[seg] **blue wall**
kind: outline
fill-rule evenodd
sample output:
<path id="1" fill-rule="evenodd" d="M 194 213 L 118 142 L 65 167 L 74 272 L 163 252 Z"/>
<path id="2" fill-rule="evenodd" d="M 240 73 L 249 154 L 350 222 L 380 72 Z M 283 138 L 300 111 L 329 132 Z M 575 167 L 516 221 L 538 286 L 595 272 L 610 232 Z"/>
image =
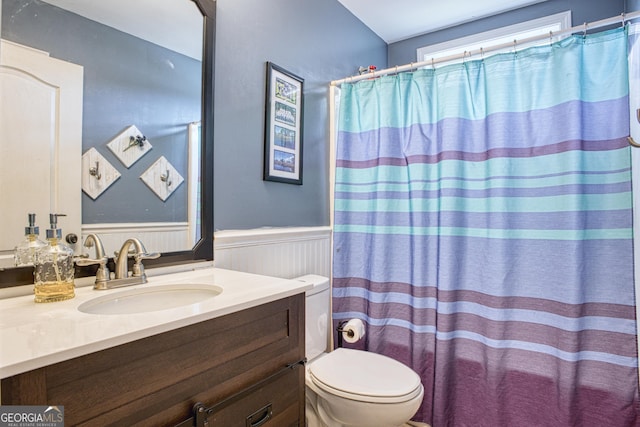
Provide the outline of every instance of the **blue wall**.
<path id="1" fill-rule="evenodd" d="M 317 226 L 329 224 L 328 106 L 330 81 L 356 74 L 359 66 L 374 64 L 386 68 L 387 45 L 335 0 L 217 0 L 215 85 L 215 150 L 214 221 L 216 229 L 245 229 L 266 226 Z M 304 78 L 303 186 L 262 181 L 263 163 L 265 91 L 267 60 Z"/>
<path id="2" fill-rule="evenodd" d="M 548 1 L 465 24 L 409 39 L 389 45 L 388 54 L 388 61 L 389 67 L 406 64 L 417 61 L 416 52 L 418 48 L 514 24 L 521 22 L 538 18 L 569 10 L 571 10 L 573 25 L 580 25 L 586 22 L 591 22 L 619 15 L 625 10 L 625 0 L 549 0 Z M 627 12 L 635 9 L 628 2 Z"/>

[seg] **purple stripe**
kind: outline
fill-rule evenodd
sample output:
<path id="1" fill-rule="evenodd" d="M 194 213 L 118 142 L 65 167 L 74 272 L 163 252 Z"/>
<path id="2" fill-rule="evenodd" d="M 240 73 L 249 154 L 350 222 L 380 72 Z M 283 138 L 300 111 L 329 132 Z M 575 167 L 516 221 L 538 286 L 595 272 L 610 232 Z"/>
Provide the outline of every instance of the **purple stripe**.
<path id="1" fill-rule="evenodd" d="M 348 298 L 334 298 L 334 312 L 341 312 L 344 306 L 349 312 L 366 312 L 369 317 L 376 319 L 390 319 L 406 321 L 417 326 L 430 326 L 437 327 L 438 332 L 466 331 L 478 334 L 490 339 L 507 341 L 512 340 L 527 342 L 553 347 L 563 351 L 575 353 L 582 351 L 593 351 L 628 357 L 636 357 L 637 349 L 634 335 L 610 331 L 592 330 L 570 331 L 547 325 L 521 321 L 509 320 L 493 320 L 471 313 L 459 312 L 451 314 L 437 313 L 435 307 L 427 308 L 408 307 L 408 305 L 390 302 L 380 304 L 372 302 L 362 298 L 350 297 Z M 379 327 L 374 325 L 366 325 L 366 330 Z M 538 307 L 537 311 L 548 311 Z"/>
<path id="2" fill-rule="evenodd" d="M 445 188 L 428 191 L 424 190 L 362 192 L 335 192 L 336 199 L 357 200 L 392 199 L 404 200 L 429 199 L 438 199 L 442 197 L 478 198 L 499 197 L 541 197 L 578 194 L 606 194 L 631 192 L 631 182 L 621 182 L 623 183 L 599 184 L 574 184 L 529 188 L 497 187 L 479 190 L 475 190 L 460 188 Z"/>
<path id="3" fill-rule="evenodd" d="M 403 212 L 369 212 L 335 211 L 335 223 L 341 225 L 411 226 L 418 227 L 440 226 L 445 227 L 459 227 L 493 229 L 533 229 L 556 230 L 582 230 L 628 228 L 632 227 L 632 215 L 631 210 L 591 211 L 528 213 L 511 212 L 507 215 L 492 213 L 473 213 L 458 211 L 428 212 L 411 213 Z"/>
<path id="4" fill-rule="evenodd" d="M 455 160 L 477 162 L 485 161 L 495 158 L 523 158 L 555 154 L 576 150 L 587 151 L 606 151 L 628 147 L 628 141 L 625 137 L 610 140 L 592 141 L 572 140 L 544 146 L 527 148 L 497 148 L 478 153 L 461 151 L 444 151 L 431 155 L 411 155 L 398 158 L 394 157 L 382 157 L 361 161 L 337 159 L 337 167 L 362 169 L 383 166 L 405 166 L 409 164 L 435 164 L 445 160 Z"/>
<path id="5" fill-rule="evenodd" d="M 592 103 L 576 101 L 568 102 L 545 109 L 514 113 L 495 113 L 483 119 L 473 120 L 458 118 L 447 118 L 433 124 L 415 124 L 405 128 L 383 128 L 361 132 L 339 132 L 338 159 L 365 161 L 379 157 L 401 158 L 419 155 L 435 155 L 442 151 L 457 151 L 473 153 L 482 153 L 488 149 L 505 148 L 521 149 L 580 139 L 591 141 L 611 140 L 627 137 L 622 132 L 628 132 L 628 97 Z M 383 140 L 393 142 L 384 147 L 378 147 L 370 141 Z M 607 125 L 603 126 L 601 120 L 585 120 L 586 117 L 606 117 Z M 343 150 L 349 153 L 348 157 L 342 154 Z"/>
<path id="6" fill-rule="evenodd" d="M 360 278 L 333 278 L 333 288 L 356 287 L 379 293 L 391 292 L 402 293 L 418 298 L 436 298 L 443 302 L 454 302 L 459 301 L 476 303 L 488 307 L 500 309 L 509 308 L 513 309 L 536 310 L 572 318 L 579 318 L 585 316 L 601 316 L 632 320 L 636 318 L 634 305 L 629 305 L 605 303 L 593 303 L 571 304 L 539 298 L 511 296 L 500 297 L 470 290 L 457 290 L 453 291 L 439 290 L 432 286 L 413 286 L 407 283 L 395 282 L 380 283 Z"/>
<path id="7" fill-rule="evenodd" d="M 630 172 L 632 168 L 622 168 L 624 169 L 601 171 L 570 171 L 537 175 L 533 176 L 527 175 L 495 175 L 479 178 L 452 177 L 448 176 L 432 179 L 412 179 L 411 182 L 417 184 L 424 184 L 445 182 L 449 181 L 472 182 L 490 182 L 494 180 L 524 180 L 546 178 L 566 176 L 579 175 L 589 176 L 590 175 L 603 175 Z M 342 185 L 363 186 L 375 184 L 398 184 L 398 181 L 380 180 L 381 181 L 356 183 L 341 181 L 335 183 Z"/>

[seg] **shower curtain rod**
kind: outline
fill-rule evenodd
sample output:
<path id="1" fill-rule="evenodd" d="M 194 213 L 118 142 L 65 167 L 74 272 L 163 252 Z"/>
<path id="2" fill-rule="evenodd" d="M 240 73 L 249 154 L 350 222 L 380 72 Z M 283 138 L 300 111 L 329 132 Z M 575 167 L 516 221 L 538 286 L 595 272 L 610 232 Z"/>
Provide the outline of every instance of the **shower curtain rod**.
<path id="1" fill-rule="evenodd" d="M 452 55 L 440 58 L 397 66 L 369 73 L 348 77 L 338 80 L 331 81 L 330 86 L 338 86 L 346 82 L 353 82 L 401 72 L 428 66 L 433 66 L 439 63 L 473 56 L 478 54 L 483 55 L 488 52 L 511 47 L 517 48 L 518 44 L 524 45 L 528 43 L 548 38 L 551 40 L 556 37 L 581 31 L 586 34 L 587 30 L 598 28 L 613 24 L 619 22 L 623 25 L 628 21 L 635 19 L 640 17 L 640 11 L 630 13 L 601 20 L 590 23 L 586 23 L 556 32 L 551 32 L 547 35 L 533 36 L 519 40 L 515 40 L 511 43 L 504 43 L 491 46 L 487 48 L 481 48 L 475 51 L 466 51 L 461 54 Z"/>

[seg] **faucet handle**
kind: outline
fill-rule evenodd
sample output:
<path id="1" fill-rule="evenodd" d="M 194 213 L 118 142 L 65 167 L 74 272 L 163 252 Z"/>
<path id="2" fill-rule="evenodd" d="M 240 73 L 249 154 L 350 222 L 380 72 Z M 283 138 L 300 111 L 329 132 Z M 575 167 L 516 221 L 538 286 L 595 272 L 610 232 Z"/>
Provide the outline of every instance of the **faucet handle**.
<path id="1" fill-rule="evenodd" d="M 90 256 L 87 255 L 82 255 L 75 257 L 75 261 L 76 265 L 81 266 L 86 266 L 98 264 L 102 266 L 107 264 L 106 263 L 108 262 L 108 258 L 106 256 L 102 258 L 98 259 L 93 259 L 88 257 Z"/>
<path id="2" fill-rule="evenodd" d="M 136 253 L 134 256 L 135 262 L 132 268 L 132 277 L 145 277 L 146 281 L 146 275 L 144 271 L 144 265 L 142 264 L 142 260 L 147 259 L 155 259 L 160 257 L 160 253 L 148 253 L 145 252 L 141 253 Z"/>
<path id="3" fill-rule="evenodd" d="M 160 257 L 160 253 L 155 252 L 151 253 L 145 253 L 136 253 L 134 256 L 136 262 L 139 262 L 145 259 L 156 259 Z"/>
<path id="4" fill-rule="evenodd" d="M 159 253 L 147 253 L 145 248 L 145 252 L 139 252 L 134 248 L 132 248 L 128 250 L 127 255 L 129 257 L 134 257 L 136 261 L 138 261 L 142 259 L 155 259 L 161 256 L 161 254 Z M 118 257 L 120 252 L 119 250 L 115 250 L 114 253 L 114 257 Z"/>
<path id="5" fill-rule="evenodd" d="M 86 266 L 98 264 L 99 266 L 96 272 L 96 277 L 94 285 L 94 289 L 107 289 L 107 283 L 110 278 L 110 273 L 108 267 L 107 268 L 108 257 L 105 256 L 99 259 L 92 259 L 85 255 L 75 258 L 76 264 L 80 266 Z"/>

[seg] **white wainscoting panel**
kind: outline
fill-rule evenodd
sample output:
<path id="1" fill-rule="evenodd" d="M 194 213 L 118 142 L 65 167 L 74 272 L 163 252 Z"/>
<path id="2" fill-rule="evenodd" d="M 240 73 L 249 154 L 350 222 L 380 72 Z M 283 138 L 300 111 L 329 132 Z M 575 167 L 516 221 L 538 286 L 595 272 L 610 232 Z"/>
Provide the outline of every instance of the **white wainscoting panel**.
<path id="1" fill-rule="evenodd" d="M 293 278 L 307 274 L 317 274 L 331 278 L 331 227 L 287 227 L 285 228 L 264 228 L 245 230 L 232 230 L 216 231 L 214 241 L 214 262 L 216 267 L 283 278 Z"/>
<path id="2" fill-rule="evenodd" d="M 148 252 L 167 252 L 191 249 L 195 245 L 190 235 L 187 221 L 175 223 L 122 223 L 82 224 L 82 240 L 76 244 L 76 252 L 87 254 L 92 258 L 95 254 L 93 249 L 89 249 L 82 246 L 88 234 L 94 233 L 98 235 L 103 243 L 106 255 L 112 257 L 115 251 L 119 251 L 122 245 L 128 238 L 137 237 L 144 245 Z"/>

